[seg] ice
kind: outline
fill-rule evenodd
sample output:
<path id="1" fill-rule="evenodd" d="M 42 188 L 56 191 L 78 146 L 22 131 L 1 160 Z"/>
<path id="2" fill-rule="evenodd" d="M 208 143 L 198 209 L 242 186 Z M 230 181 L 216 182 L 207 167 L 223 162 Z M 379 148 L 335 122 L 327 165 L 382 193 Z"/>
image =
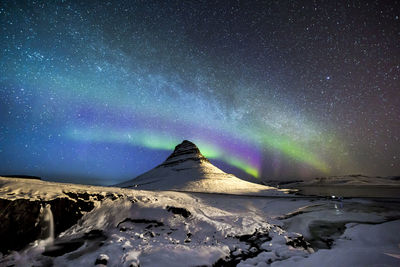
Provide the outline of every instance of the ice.
<path id="1" fill-rule="evenodd" d="M 324 266 L 400 266 L 400 260 L 398 256 L 400 252 L 399 243 L 400 245 L 400 235 L 397 234 L 400 228 L 400 220 L 374 225 L 356 224 L 346 230 L 344 234 L 336 241 L 336 245 L 331 250 L 322 249 L 312 254 L 308 257 L 299 259 L 295 258 L 291 258 L 287 260 L 278 262 L 274 262 L 272 266 L 321 266 L 322 261 Z"/>

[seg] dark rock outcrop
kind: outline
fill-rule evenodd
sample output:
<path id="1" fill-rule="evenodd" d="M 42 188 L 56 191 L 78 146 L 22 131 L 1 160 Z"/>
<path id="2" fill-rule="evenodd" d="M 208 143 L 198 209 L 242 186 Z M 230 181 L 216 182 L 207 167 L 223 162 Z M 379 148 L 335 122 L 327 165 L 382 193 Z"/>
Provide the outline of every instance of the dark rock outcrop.
<path id="1" fill-rule="evenodd" d="M 159 227 L 164 225 L 163 223 L 155 220 L 142 219 L 138 219 L 126 218 L 125 219 L 117 224 L 117 228 L 118 227 L 122 224 L 126 222 L 137 223 L 144 224 L 148 224 L 147 228 L 155 227 Z"/>
<path id="2" fill-rule="evenodd" d="M 264 229 L 260 229 L 262 230 L 257 230 L 252 234 L 243 235 L 234 237 L 240 241 L 248 244 L 250 248 L 249 250 L 238 253 L 235 251 L 231 251 L 229 256 L 220 259 L 212 265 L 214 267 L 231 266 L 237 266 L 240 261 L 255 257 L 262 252 L 265 251 L 261 246 L 263 243 L 271 240 L 271 238 L 268 231 Z"/>
<path id="3" fill-rule="evenodd" d="M 210 162 L 207 158 L 203 156 L 197 146 L 193 143 L 187 140 L 184 140 L 183 142 L 175 147 L 175 149 L 171 155 L 160 165 L 157 167 L 163 167 L 172 165 L 176 165 L 178 164 L 189 160 L 201 162 L 203 161 L 206 162 Z"/>
<path id="4" fill-rule="evenodd" d="M 175 214 L 177 214 L 183 216 L 185 218 L 187 218 L 191 216 L 191 214 L 187 209 L 183 208 L 175 207 L 172 206 L 168 206 L 166 207 L 167 211 L 174 213 Z"/>
<path id="5" fill-rule="evenodd" d="M 35 240 L 41 238 L 40 211 L 46 204 L 50 204 L 50 208 L 54 219 L 55 236 L 66 230 L 78 222 L 84 213 L 91 211 L 94 207 L 94 201 L 86 201 L 80 198 L 74 199 L 65 197 L 46 201 L 38 200 L 20 199 L 14 200 L 0 199 L 0 240 L 7 240 L 7 242 L 0 242 L 0 253 L 7 253 L 12 250 L 20 250 Z"/>
<path id="6" fill-rule="evenodd" d="M 304 249 L 307 250 L 312 247 L 311 246 L 310 243 L 309 243 L 305 240 L 303 236 L 299 236 L 299 237 L 294 238 L 290 240 L 285 244 L 288 245 L 289 245 L 295 248 L 299 248 L 299 247 Z"/>
<path id="7" fill-rule="evenodd" d="M 0 252 L 5 253 L 9 250 L 20 250 L 29 243 L 35 240 L 40 234 L 41 229 L 40 226 L 36 225 L 39 216 L 41 204 L 37 201 L 31 201 L 23 199 L 12 201 L 4 199 L 0 199 L 0 241 Z"/>

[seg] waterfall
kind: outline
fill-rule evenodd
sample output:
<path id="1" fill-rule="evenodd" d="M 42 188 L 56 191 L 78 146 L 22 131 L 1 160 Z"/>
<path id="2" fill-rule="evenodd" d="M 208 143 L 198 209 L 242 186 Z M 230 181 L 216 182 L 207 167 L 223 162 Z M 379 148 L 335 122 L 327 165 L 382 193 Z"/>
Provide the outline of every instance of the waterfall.
<path id="1" fill-rule="evenodd" d="M 41 236 L 44 243 L 49 245 L 53 243 L 54 239 L 54 220 L 53 215 L 51 210 L 51 206 L 50 204 L 46 204 L 44 208 L 42 207 L 41 206 L 42 226 L 42 231 Z"/>
<path id="2" fill-rule="evenodd" d="M 48 204 L 46 206 L 46 214 L 45 219 L 48 223 L 49 227 L 49 235 L 47 239 L 51 244 L 54 240 L 54 220 L 53 215 L 51 210 L 51 206 L 52 205 Z"/>

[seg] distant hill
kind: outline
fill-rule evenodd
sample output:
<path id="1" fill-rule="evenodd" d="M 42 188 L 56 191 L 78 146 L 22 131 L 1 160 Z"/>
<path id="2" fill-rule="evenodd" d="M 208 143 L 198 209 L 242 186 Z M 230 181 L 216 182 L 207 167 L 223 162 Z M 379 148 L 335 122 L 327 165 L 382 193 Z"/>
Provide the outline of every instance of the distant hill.
<path id="1" fill-rule="evenodd" d="M 29 179 L 41 180 L 41 177 L 36 176 L 24 175 L 0 175 L 1 177 L 14 178 Z"/>
<path id="2" fill-rule="evenodd" d="M 310 180 L 288 181 L 272 181 L 266 182 L 266 184 L 291 188 L 297 187 L 308 186 L 363 186 L 400 186 L 400 176 L 393 176 L 385 177 L 377 176 L 373 177 L 359 174 L 354 174 L 350 175 L 336 176 L 322 177 L 318 177 Z"/>

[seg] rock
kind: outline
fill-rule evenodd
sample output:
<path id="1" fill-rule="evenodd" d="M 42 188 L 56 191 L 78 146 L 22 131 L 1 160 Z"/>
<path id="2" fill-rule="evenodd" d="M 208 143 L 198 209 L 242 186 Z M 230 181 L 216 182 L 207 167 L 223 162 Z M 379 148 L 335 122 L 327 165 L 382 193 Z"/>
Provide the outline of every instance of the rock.
<path id="1" fill-rule="evenodd" d="M 286 241 L 286 245 L 289 245 L 295 248 L 299 248 L 300 247 L 305 249 L 306 250 L 307 250 L 312 247 L 311 246 L 310 243 L 309 243 L 305 240 L 303 236 L 299 236 L 297 237 L 292 239 L 287 242 Z"/>
<path id="2" fill-rule="evenodd" d="M 245 260 L 249 258 L 253 258 L 263 252 L 262 245 L 265 241 L 271 240 L 271 237 L 269 235 L 268 230 L 261 229 L 257 230 L 252 234 L 237 236 L 236 237 L 239 241 L 247 243 L 250 247 L 249 250 L 238 249 L 230 252 L 230 254 L 228 257 L 222 258 L 213 264 L 213 266 L 237 266 L 238 263 Z"/>
<path id="3" fill-rule="evenodd" d="M 141 219 L 135 219 L 127 218 L 117 224 L 117 228 L 118 226 L 119 228 L 120 224 L 127 222 L 136 223 L 147 224 L 149 225 L 145 228 L 148 229 L 149 229 L 153 227 L 159 227 L 164 225 L 163 223 L 155 220 Z"/>
<path id="4" fill-rule="evenodd" d="M 97 258 L 95 262 L 95 265 L 107 265 L 107 264 L 109 260 L 109 259 L 108 255 L 104 254 L 100 254 Z"/>
<path id="5" fill-rule="evenodd" d="M 191 214 L 187 209 L 183 208 L 176 207 L 170 206 L 168 206 L 166 207 L 167 211 L 171 212 L 175 214 L 178 214 L 184 217 L 185 218 L 187 218 L 192 215 Z"/>
<path id="6" fill-rule="evenodd" d="M 33 242 L 40 235 L 41 227 L 37 222 L 39 216 L 41 204 L 39 201 L 31 201 L 24 199 L 18 199 L 14 201 L 4 199 L 0 199 L 0 240 L 0 250 L 2 253 L 6 253 L 10 250 L 19 250 L 23 248 L 31 242 Z"/>
<path id="7" fill-rule="evenodd" d="M 172 154 L 168 157 L 164 163 L 159 166 L 164 166 L 175 165 L 189 160 L 202 162 L 200 161 L 210 162 L 207 158 L 203 156 L 197 146 L 193 143 L 187 140 L 184 140 L 183 142 L 175 147 L 175 149 Z"/>
<path id="8" fill-rule="evenodd" d="M 44 206 L 50 204 L 54 220 L 55 236 L 66 230 L 78 222 L 85 212 L 91 211 L 94 207 L 94 203 L 90 201 L 86 201 L 79 199 L 76 201 L 66 197 L 64 198 L 57 198 L 52 200 L 46 201 L 37 200 L 33 201 L 26 199 L 9 200 L 5 199 L 0 199 L 0 210 L 2 211 L 0 214 L 0 240 L 7 240 L 7 242 L 0 242 L 0 253 L 7 253 L 13 250 L 17 251 L 22 249 L 30 243 L 40 238 L 41 228 L 39 215 L 41 206 Z"/>

